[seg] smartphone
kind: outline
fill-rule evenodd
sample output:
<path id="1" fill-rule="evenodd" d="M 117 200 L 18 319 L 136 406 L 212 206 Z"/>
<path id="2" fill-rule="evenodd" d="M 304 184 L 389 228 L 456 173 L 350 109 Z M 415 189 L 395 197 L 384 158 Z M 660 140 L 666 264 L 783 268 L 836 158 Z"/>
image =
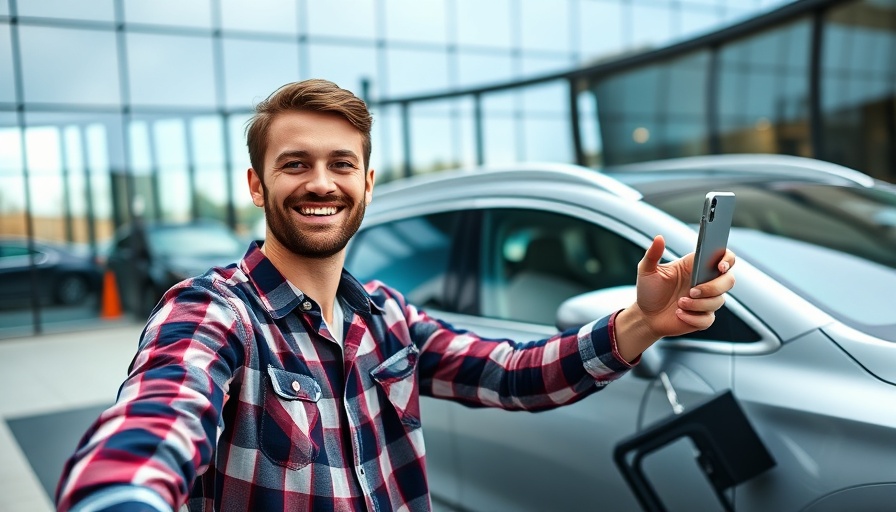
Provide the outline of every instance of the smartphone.
<path id="1" fill-rule="evenodd" d="M 717 266 L 725 254 L 735 206 L 735 194 L 731 192 L 713 192 L 707 193 L 704 202 L 702 216 L 700 221 L 698 238 L 694 260 L 691 283 L 692 287 L 713 279 L 721 275 Z"/>

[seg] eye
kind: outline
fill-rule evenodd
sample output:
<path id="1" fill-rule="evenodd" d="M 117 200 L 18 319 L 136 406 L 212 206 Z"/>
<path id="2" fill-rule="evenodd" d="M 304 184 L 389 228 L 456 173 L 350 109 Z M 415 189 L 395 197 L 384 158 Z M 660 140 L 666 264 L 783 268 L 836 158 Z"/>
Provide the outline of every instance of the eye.
<path id="1" fill-rule="evenodd" d="M 281 166 L 281 169 L 298 169 L 303 167 L 304 163 L 301 161 L 288 161 Z"/>
<path id="2" fill-rule="evenodd" d="M 338 162 L 334 162 L 333 167 L 343 170 L 349 170 L 357 168 L 355 167 L 357 166 L 353 163 L 348 161 L 336 161 Z"/>

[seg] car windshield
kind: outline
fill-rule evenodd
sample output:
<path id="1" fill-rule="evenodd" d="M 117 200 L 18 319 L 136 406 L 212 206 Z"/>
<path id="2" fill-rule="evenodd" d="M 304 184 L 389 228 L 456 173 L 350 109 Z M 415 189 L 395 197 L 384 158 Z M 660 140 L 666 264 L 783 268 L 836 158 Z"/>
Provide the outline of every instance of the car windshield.
<path id="1" fill-rule="evenodd" d="M 239 239 L 234 235 L 225 229 L 213 226 L 187 226 L 164 227 L 151 233 L 153 251 L 163 256 L 173 255 L 202 257 L 207 256 L 227 256 L 239 254 L 243 248 Z"/>
<path id="2" fill-rule="evenodd" d="M 737 196 L 734 224 L 729 244 L 734 251 L 828 313 L 855 328 L 881 338 L 896 341 L 896 319 L 891 302 L 896 288 L 896 190 L 886 186 L 871 188 L 800 181 L 769 180 L 729 181 L 720 178 L 701 182 L 699 187 L 671 187 L 645 195 L 645 200 L 697 228 L 704 194 L 709 190 L 732 190 Z"/>

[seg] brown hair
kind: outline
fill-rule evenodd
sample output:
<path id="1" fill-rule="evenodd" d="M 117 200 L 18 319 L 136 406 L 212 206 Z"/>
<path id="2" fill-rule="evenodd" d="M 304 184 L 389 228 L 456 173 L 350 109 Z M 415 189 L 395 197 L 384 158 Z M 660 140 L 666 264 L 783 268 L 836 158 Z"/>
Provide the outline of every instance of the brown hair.
<path id="1" fill-rule="evenodd" d="M 246 130 L 247 144 L 251 164 L 260 177 L 263 173 L 264 165 L 264 157 L 267 147 L 267 135 L 273 120 L 277 114 L 289 111 L 303 111 L 326 112 L 338 114 L 354 126 L 363 136 L 362 142 L 364 169 L 368 168 L 371 151 L 371 135 L 372 117 L 364 101 L 357 97 L 351 92 L 341 88 L 334 83 L 323 79 L 309 79 L 304 81 L 289 83 L 278 89 L 255 107 L 255 115 L 248 121 Z"/>

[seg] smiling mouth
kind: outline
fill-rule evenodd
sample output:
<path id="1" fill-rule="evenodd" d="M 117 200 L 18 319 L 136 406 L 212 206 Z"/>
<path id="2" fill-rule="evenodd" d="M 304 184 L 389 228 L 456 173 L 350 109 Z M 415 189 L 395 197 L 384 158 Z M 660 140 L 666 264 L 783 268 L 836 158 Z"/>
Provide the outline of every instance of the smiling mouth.
<path id="1" fill-rule="evenodd" d="M 334 206 L 321 206 L 317 207 L 301 207 L 296 209 L 301 215 L 310 216 L 329 216 L 334 215 L 338 212 L 338 208 Z"/>

